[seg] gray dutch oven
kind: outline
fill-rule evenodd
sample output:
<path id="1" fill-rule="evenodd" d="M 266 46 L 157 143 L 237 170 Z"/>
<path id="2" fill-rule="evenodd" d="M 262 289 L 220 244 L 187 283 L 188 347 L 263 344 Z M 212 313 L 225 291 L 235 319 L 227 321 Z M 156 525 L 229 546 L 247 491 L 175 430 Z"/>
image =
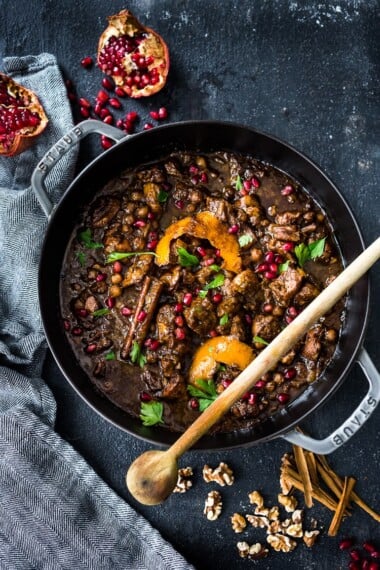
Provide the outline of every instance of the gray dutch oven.
<path id="1" fill-rule="evenodd" d="M 71 234 L 81 215 L 97 190 L 124 169 L 154 161 L 164 157 L 174 150 L 195 150 L 201 152 L 224 150 L 249 154 L 260 160 L 273 165 L 298 180 L 326 212 L 331 222 L 345 265 L 349 263 L 363 251 L 364 244 L 357 222 L 344 198 L 332 182 L 314 162 L 288 144 L 274 137 L 247 127 L 230 123 L 213 121 L 198 121 L 174 123 L 126 137 L 120 130 L 95 120 L 86 120 L 76 126 L 58 141 L 37 165 L 32 177 L 32 185 L 40 204 L 48 219 L 46 234 L 42 250 L 39 273 L 39 302 L 48 345 L 60 369 L 71 385 L 96 412 L 121 429 L 135 436 L 156 444 L 171 445 L 179 435 L 159 427 L 150 428 L 142 426 L 140 421 L 131 417 L 98 393 L 79 364 L 67 340 L 62 324 L 59 299 L 59 288 L 66 248 Z M 281 411 L 265 420 L 257 427 L 226 434 L 205 435 L 195 447 L 205 449 L 218 449 L 254 444 L 280 437 L 314 452 L 324 454 L 332 452 L 354 435 L 375 410 L 380 396 L 380 376 L 367 353 L 362 346 L 366 329 L 369 306 L 369 281 L 365 276 L 349 291 L 344 326 L 335 354 L 322 376 L 313 383 L 293 402 Z M 369 384 L 367 393 L 350 417 L 337 429 L 322 441 L 296 432 L 295 427 L 327 400 L 338 388 L 355 362 L 358 362 Z M 58 204 L 52 204 L 44 184 L 45 178 L 60 158 L 82 139 L 92 133 L 103 134 L 117 143 L 91 162 L 71 183 Z"/>

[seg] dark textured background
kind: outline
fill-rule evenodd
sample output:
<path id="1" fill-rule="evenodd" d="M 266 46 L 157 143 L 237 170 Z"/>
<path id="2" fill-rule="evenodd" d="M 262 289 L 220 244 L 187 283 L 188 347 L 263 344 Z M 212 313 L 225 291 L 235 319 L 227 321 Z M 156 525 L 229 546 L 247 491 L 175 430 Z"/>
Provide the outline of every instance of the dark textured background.
<path id="1" fill-rule="evenodd" d="M 105 26 L 107 16 L 128 7 L 144 22 L 157 30 L 167 41 L 171 54 L 171 70 L 166 88 L 153 98 L 138 102 L 124 101 L 124 110 L 137 110 L 142 118 L 138 129 L 149 119 L 149 111 L 165 104 L 170 112 L 170 121 L 209 118 L 240 122 L 283 138 L 314 159 L 334 181 L 350 203 L 368 245 L 378 234 L 380 212 L 378 190 L 380 154 L 379 68 L 380 62 L 379 1 L 361 0 L 326 2 L 290 1 L 135 0 L 130 2 L 95 0 L 33 0 L 26 2 L 0 0 L 0 55 L 25 55 L 47 51 L 56 55 L 65 77 L 72 79 L 79 95 L 93 98 L 100 86 L 101 75 L 98 69 L 87 71 L 80 66 L 82 56 L 95 54 L 98 39 Z M 276 502 L 280 456 L 291 447 L 281 439 L 254 447 L 223 452 L 190 452 L 182 460 L 182 465 L 192 465 L 196 472 L 194 488 L 184 495 L 173 495 L 162 507 L 144 508 L 130 497 L 124 485 L 124 474 L 131 461 L 149 446 L 115 429 L 89 409 L 72 390 L 49 357 L 46 368 L 46 375 L 58 401 L 57 430 L 76 447 L 103 478 L 142 513 L 199 569 L 246 568 L 253 563 L 238 559 L 235 545 L 238 540 L 265 541 L 264 531 L 250 528 L 242 536 L 232 533 L 229 518 L 233 512 L 250 512 L 247 492 L 260 488 L 270 504 Z M 378 410 L 354 438 L 332 455 L 330 461 L 340 474 L 358 477 L 357 491 L 379 511 L 379 414 Z M 268 558 L 255 564 L 261 569 L 346 568 L 349 557 L 338 550 L 338 539 L 329 539 L 324 531 L 315 548 L 308 550 L 302 543 L 293 553 L 285 555 L 272 552 Z M 318 437 L 326 436 L 352 411 L 365 391 L 366 385 L 358 369 L 354 368 L 341 389 L 302 426 Z M 224 511 L 218 522 L 207 522 L 202 514 L 205 496 L 211 488 L 202 481 L 201 470 L 206 461 L 215 467 L 223 459 L 235 470 L 236 482 L 232 487 L 223 489 Z M 380 369 L 377 326 L 380 315 L 378 300 L 380 270 L 378 266 L 371 271 L 373 296 L 365 346 Z M 372 536 L 380 547 L 379 525 L 355 507 L 352 517 L 343 523 L 341 535 L 355 536 L 359 541 Z M 331 517 L 330 512 L 317 506 L 306 515 L 316 517 L 322 529 L 327 530 Z M 101 150 L 97 142 L 83 145 L 80 163 Z"/>

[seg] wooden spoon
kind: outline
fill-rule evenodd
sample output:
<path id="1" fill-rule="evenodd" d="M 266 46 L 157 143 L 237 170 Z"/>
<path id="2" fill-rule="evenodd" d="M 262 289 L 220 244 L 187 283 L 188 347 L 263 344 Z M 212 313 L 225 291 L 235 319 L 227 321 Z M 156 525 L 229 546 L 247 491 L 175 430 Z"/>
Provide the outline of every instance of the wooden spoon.
<path id="1" fill-rule="evenodd" d="M 352 286 L 380 258 L 380 238 L 378 238 L 355 260 L 296 317 L 239 375 L 197 419 L 179 438 L 170 448 L 164 451 L 158 450 L 150 450 L 138 457 L 131 465 L 126 476 L 126 484 L 132 495 L 140 502 L 147 505 L 155 505 L 164 501 L 172 493 L 177 481 L 178 469 L 177 460 L 225 414 L 235 402 L 239 399 L 269 370 L 274 366 L 309 329 L 319 318 L 331 309 L 334 305 Z"/>

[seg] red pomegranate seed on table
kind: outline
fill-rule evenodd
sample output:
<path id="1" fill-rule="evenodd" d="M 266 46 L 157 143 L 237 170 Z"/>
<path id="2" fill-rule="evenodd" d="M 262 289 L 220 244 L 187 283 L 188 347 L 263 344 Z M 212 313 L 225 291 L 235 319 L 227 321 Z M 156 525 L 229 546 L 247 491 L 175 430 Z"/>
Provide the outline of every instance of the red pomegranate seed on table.
<path id="1" fill-rule="evenodd" d="M 168 112 L 166 108 L 164 107 L 160 107 L 158 111 L 158 118 L 162 120 L 168 117 Z"/>
<path id="2" fill-rule="evenodd" d="M 80 115 L 81 113 L 82 117 L 87 118 L 90 116 L 90 110 L 88 108 L 84 107 L 80 107 Z"/>
<path id="3" fill-rule="evenodd" d="M 109 99 L 109 95 L 103 90 L 99 90 L 99 91 L 96 97 L 96 100 L 103 104 L 105 104 Z"/>
<path id="4" fill-rule="evenodd" d="M 369 565 L 368 570 L 379 570 L 379 564 L 376 562 L 371 561 Z"/>
<path id="5" fill-rule="evenodd" d="M 110 124 L 109 125 L 113 124 L 114 120 L 112 115 L 110 114 L 108 115 L 103 118 L 103 122 L 106 124 Z"/>
<path id="6" fill-rule="evenodd" d="M 372 553 L 372 552 L 376 551 L 376 548 L 371 542 L 367 541 L 363 543 L 363 549 L 367 551 L 368 553 Z"/>
<path id="7" fill-rule="evenodd" d="M 103 135 L 101 137 L 101 145 L 104 150 L 106 150 L 112 147 L 113 143 L 113 141 L 107 137 Z"/>
<path id="8" fill-rule="evenodd" d="M 352 549 L 349 554 L 351 559 L 356 562 L 360 560 L 361 558 L 360 552 L 356 549 Z"/>
<path id="9" fill-rule="evenodd" d="M 138 117 L 138 113 L 135 111 L 131 111 L 127 113 L 126 117 L 127 121 L 129 121 L 134 122 Z"/>
<path id="10" fill-rule="evenodd" d="M 104 107 L 100 109 L 99 115 L 101 119 L 107 118 L 106 117 L 111 115 L 111 112 L 106 108 Z"/>
<path id="11" fill-rule="evenodd" d="M 376 559 L 380 559 L 380 551 L 375 550 L 371 552 L 371 557 Z"/>
<path id="12" fill-rule="evenodd" d="M 93 64 L 93 60 L 92 57 L 88 56 L 85 56 L 81 61 L 82 68 L 83 67 L 87 69 L 91 68 Z"/>
<path id="13" fill-rule="evenodd" d="M 103 108 L 102 104 L 98 102 L 96 102 L 94 109 L 94 113 L 98 116 L 100 116 L 100 114 Z"/>
<path id="14" fill-rule="evenodd" d="M 371 562 L 369 560 L 365 559 L 361 561 L 361 570 L 369 570 L 370 568 Z"/>
<path id="15" fill-rule="evenodd" d="M 150 123 L 145 123 L 143 127 L 143 130 L 149 130 L 153 128 L 153 125 Z"/>
<path id="16" fill-rule="evenodd" d="M 123 89 L 119 86 L 117 86 L 114 91 L 117 96 L 121 98 L 125 98 L 126 96 L 126 94 Z"/>
<path id="17" fill-rule="evenodd" d="M 91 107 L 91 103 L 85 98 L 81 97 L 78 102 L 81 107 L 86 107 L 84 108 L 90 109 Z"/>
<path id="18" fill-rule="evenodd" d="M 117 98 L 113 97 L 109 99 L 108 104 L 112 106 L 113 108 L 120 109 L 122 105 L 121 104 L 121 103 Z"/>
<path id="19" fill-rule="evenodd" d="M 152 110 L 149 114 L 150 114 L 151 118 L 155 120 L 158 120 L 159 116 L 157 111 Z"/>
<path id="20" fill-rule="evenodd" d="M 103 77 L 102 82 L 101 82 L 103 87 L 108 90 L 111 91 L 114 89 L 114 84 L 112 80 L 108 77 Z"/>

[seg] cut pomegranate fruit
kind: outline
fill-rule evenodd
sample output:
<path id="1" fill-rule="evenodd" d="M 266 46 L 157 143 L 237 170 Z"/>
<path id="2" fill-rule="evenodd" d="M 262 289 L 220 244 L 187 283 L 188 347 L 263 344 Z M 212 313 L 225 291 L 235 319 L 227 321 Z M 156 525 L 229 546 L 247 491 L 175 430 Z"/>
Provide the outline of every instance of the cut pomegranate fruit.
<path id="1" fill-rule="evenodd" d="M 124 10 L 108 18 L 109 25 L 100 37 L 98 48 L 98 66 L 106 74 L 112 77 L 116 85 L 122 87 L 126 94 L 133 98 L 146 97 L 154 94 L 161 90 L 165 85 L 169 69 L 169 53 L 168 48 L 161 36 L 151 29 L 142 25 L 129 10 Z"/>
<path id="2" fill-rule="evenodd" d="M 38 136 L 44 130 L 48 123 L 48 119 L 40 102 L 35 94 L 30 90 L 22 86 L 9 77 L 4 74 L 0 73 L 0 155 L 5 156 L 11 156 L 19 154 L 28 148 L 32 143 L 34 138 Z"/>

